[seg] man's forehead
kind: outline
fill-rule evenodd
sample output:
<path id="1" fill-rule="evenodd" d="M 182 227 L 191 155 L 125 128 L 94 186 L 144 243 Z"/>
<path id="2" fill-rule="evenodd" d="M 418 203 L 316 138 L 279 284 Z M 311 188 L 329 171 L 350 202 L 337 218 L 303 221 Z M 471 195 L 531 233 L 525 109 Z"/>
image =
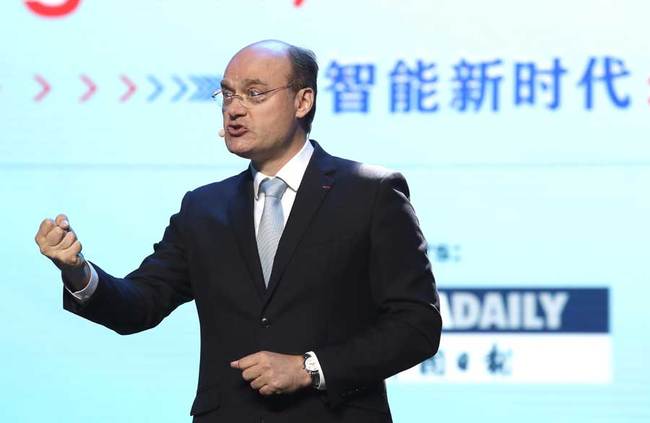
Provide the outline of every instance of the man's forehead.
<path id="1" fill-rule="evenodd" d="M 278 48 L 270 48 L 258 46 L 252 46 L 244 49 L 237 53 L 231 60 L 226 68 L 223 79 L 225 83 L 235 84 L 268 83 L 271 81 L 285 81 L 289 75 L 291 68 L 288 56 L 286 51 Z"/>

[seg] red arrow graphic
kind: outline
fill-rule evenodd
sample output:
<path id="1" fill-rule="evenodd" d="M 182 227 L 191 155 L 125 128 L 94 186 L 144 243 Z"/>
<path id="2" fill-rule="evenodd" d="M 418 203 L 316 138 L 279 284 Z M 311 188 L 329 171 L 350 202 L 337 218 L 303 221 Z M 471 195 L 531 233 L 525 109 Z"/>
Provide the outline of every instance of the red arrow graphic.
<path id="1" fill-rule="evenodd" d="M 42 76 L 38 74 L 34 76 L 34 79 L 42 86 L 42 90 L 33 98 L 34 101 L 39 102 L 49 93 L 50 89 L 51 88 L 49 84 Z"/>
<path id="2" fill-rule="evenodd" d="M 91 98 L 94 94 L 96 91 L 96 86 L 90 78 L 85 75 L 81 74 L 83 75 L 80 75 L 80 79 L 84 82 L 84 84 L 88 86 L 88 90 L 78 99 L 81 103 L 85 102 Z"/>
<path id="3" fill-rule="evenodd" d="M 124 102 L 128 100 L 135 92 L 137 88 L 137 87 L 129 78 L 124 75 L 121 75 L 120 78 L 124 84 L 128 87 L 126 92 L 120 97 L 120 102 Z"/>

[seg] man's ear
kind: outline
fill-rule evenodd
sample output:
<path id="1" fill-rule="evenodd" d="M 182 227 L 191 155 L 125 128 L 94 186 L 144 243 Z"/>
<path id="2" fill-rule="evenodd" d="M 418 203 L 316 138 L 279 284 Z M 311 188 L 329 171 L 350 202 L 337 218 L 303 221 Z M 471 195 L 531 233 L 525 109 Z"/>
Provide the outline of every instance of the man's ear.
<path id="1" fill-rule="evenodd" d="M 296 117 L 298 118 L 302 118 L 306 116 L 312 108 L 314 104 L 314 90 L 310 87 L 305 87 L 298 91 L 295 97 Z"/>

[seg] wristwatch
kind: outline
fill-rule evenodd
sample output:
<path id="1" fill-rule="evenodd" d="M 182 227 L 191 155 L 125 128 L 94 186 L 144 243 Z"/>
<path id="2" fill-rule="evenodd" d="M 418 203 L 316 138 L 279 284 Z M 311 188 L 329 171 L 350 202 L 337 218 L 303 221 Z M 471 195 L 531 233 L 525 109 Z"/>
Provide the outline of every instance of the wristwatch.
<path id="1" fill-rule="evenodd" d="M 306 353 L 303 355 L 304 361 L 304 368 L 311 377 L 311 383 L 312 387 L 317 389 L 320 383 L 320 374 L 318 370 L 317 359 L 311 354 Z"/>

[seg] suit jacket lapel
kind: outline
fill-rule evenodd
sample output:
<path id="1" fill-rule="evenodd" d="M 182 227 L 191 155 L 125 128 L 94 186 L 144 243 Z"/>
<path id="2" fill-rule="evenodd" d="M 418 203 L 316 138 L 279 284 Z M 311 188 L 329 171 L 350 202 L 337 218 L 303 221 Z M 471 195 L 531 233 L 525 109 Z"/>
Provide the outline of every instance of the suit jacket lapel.
<path id="1" fill-rule="evenodd" d="M 303 235 L 311 222 L 313 216 L 320 206 L 325 197 L 334 184 L 334 174 L 335 168 L 331 160 L 331 156 L 324 151 L 317 142 L 313 141 L 314 151 L 307 167 L 299 188 L 286 225 L 283 231 L 274 260 L 272 272 L 266 294 L 264 306 L 269 302 L 281 279 L 283 273 Z"/>
<path id="2" fill-rule="evenodd" d="M 248 169 L 239 175 L 235 183 L 235 191 L 229 205 L 229 218 L 241 253 L 247 266 L 250 275 L 250 279 L 253 283 L 256 291 L 262 300 L 265 295 L 266 288 L 265 286 L 256 242 L 254 226 L 253 183 L 250 171 Z"/>

